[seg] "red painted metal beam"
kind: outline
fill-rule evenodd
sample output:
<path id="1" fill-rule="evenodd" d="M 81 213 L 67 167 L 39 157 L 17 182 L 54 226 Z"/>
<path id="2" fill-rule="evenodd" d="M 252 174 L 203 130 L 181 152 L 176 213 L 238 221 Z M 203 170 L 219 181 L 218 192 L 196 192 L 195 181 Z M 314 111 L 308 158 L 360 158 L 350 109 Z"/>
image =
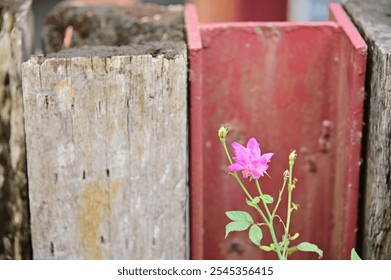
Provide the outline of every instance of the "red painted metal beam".
<path id="1" fill-rule="evenodd" d="M 256 22 L 199 24 L 194 6 L 188 4 L 185 9 L 190 55 L 190 94 L 191 172 L 190 176 L 191 192 L 191 246 L 193 259 L 267 259 L 274 255 L 261 252 L 249 242 L 246 233 L 234 233 L 224 240 L 224 229 L 228 220 L 224 213 L 229 210 L 247 210 L 242 192 L 232 177 L 227 175 L 228 162 L 216 134 L 219 125 L 228 122 L 232 127 L 228 140 L 244 143 L 253 136 L 260 140 L 262 152 L 275 152 L 269 171 L 272 179 L 264 178 L 261 182 L 267 192 L 276 197 L 282 182 L 282 173 L 287 167 L 287 157 L 292 148 L 300 154 L 294 171 L 299 183 L 293 199 L 301 205 L 299 212 L 294 212 L 292 232 L 299 231 L 303 240 L 318 244 L 324 251 L 326 259 L 336 259 L 347 258 L 347 254 L 354 245 L 357 213 L 358 181 L 366 46 L 339 5 L 331 5 L 332 21 L 314 23 L 270 22 L 266 23 Z M 296 258 L 317 258 L 310 254 L 297 254 Z M 248 184 L 250 191 L 255 192 L 254 187 Z M 282 208 L 280 213 L 283 217 L 286 210 Z"/>
<path id="2" fill-rule="evenodd" d="M 361 160 L 360 155 L 362 132 L 363 101 L 365 97 L 365 88 L 364 90 L 367 46 L 355 27 L 340 5 L 336 4 L 330 4 L 330 19 L 338 23 L 340 30 L 340 39 L 336 43 L 336 57 L 338 58 L 335 64 L 334 80 L 338 81 L 334 104 L 341 106 L 335 110 L 340 114 L 340 119 L 345 121 L 344 126 L 340 129 L 345 131 L 344 138 L 338 139 L 337 154 L 344 156 L 344 161 L 340 163 L 337 172 L 344 173 L 344 180 L 335 182 L 337 190 L 334 196 L 335 206 L 333 215 L 335 220 L 334 225 L 341 224 L 341 228 L 334 232 L 332 243 L 334 250 L 341 252 L 343 258 L 346 259 L 350 258 L 350 252 L 351 248 L 355 247 L 357 224 L 359 188 L 359 168 Z"/>

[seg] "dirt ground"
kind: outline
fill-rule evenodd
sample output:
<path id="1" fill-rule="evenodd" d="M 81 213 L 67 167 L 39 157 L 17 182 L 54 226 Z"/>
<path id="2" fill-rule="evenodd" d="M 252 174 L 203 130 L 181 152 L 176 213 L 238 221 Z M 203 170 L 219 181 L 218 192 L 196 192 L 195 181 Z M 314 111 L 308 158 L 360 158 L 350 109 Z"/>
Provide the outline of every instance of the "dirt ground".
<path id="1" fill-rule="evenodd" d="M 69 48 L 87 46 L 128 46 L 132 44 L 143 44 L 147 42 L 164 41 L 184 41 L 185 37 L 184 32 L 184 23 L 182 6 L 171 6 L 165 7 L 152 4 L 147 4 L 137 3 L 133 5 L 124 6 L 118 5 L 83 5 L 71 3 L 62 3 L 52 10 L 44 20 L 44 26 L 42 35 L 43 45 L 43 50 L 45 54 L 56 52 L 66 47 Z M 67 31 L 69 42 L 64 45 L 64 38 Z"/>
<path id="2" fill-rule="evenodd" d="M 178 42 L 168 41 L 161 42 L 147 42 L 143 44 L 133 44 L 129 46 L 112 47 L 112 46 L 87 46 L 75 48 L 71 48 L 63 49 L 56 53 L 48 54 L 47 57 L 51 58 L 55 57 L 60 58 L 65 58 L 79 56 L 88 56 L 107 57 L 111 56 L 134 55 L 151 54 L 152 56 L 163 55 L 167 59 L 173 59 L 179 52 L 182 48 L 181 47 L 182 44 Z"/>

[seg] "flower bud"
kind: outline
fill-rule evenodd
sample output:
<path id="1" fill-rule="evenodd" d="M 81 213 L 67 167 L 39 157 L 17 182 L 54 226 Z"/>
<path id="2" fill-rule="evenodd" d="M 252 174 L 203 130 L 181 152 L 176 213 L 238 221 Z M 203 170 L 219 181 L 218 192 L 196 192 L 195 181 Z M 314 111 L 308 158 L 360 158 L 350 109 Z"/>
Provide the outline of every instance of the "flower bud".
<path id="1" fill-rule="evenodd" d="M 289 158 L 289 162 L 292 163 L 295 161 L 297 155 L 295 150 L 294 150 L 290 153 Z"/>
<path id="2" fill-rule="evenodd" d="M 221 125 L 218 131 L 218 135 L 220 139 L 221 140 L 225 139 L 225 138 L 228 133 L 228 126 L 226 125 Z"/>

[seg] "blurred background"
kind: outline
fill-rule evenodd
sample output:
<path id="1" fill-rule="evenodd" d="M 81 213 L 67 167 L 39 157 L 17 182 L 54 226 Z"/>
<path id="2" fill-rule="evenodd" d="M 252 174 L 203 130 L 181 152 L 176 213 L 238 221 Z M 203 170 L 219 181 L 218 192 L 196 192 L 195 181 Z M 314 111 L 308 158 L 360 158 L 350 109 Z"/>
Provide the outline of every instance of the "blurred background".
<path id="1" fill-rule="evenodd" d="M 147 3 L 153 3 L 162 5 L 183 4 L 186 2 L 193 2 L 197 5 L 199 16 L 201 22 L 244 21 L 317 21 L 327 20 L 328 14 L 328 4 L 331 2 L 344 2 L 341 0 L 138 0 Z M 33 0 L 33 9 L 35 17 L 35 46 L 38 52 L 40 52 L 41 46 L 40 36 L 42 27 L 42 19 L 52 8 L 63 0 Z M 74 2 L 117 3 L 125 3 L 137 0 L 74 0 Z"/>

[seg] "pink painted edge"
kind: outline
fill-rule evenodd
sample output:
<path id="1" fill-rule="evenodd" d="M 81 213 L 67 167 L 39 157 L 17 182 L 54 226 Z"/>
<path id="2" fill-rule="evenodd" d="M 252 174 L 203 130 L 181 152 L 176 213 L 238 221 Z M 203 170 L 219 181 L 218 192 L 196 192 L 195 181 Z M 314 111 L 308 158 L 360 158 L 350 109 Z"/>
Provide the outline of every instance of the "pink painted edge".
<path id="1" fill-rule="evenodd" d="M 184 8 L 185 17 L 185 21 L 188 45 L 190 50 L 197 50 L 202 49 L 202 43 L 200 31 L 200 24 L 198 19 L 198 15 L 196 7 L 194 4 L 186 4 Z"/>
<path id="2" fill-rule="evenodd" d="M 344 10 L 340 4 L 335 3 L 331 3 L 329 6 L 330 16 L 329 14 L 330 19 L 338 23 L 338 24 L 344 31 L 356 49 L 367 49 L 367 46 L 365 42 L 354 25 L 351 21 L 349 17 Z"/>

